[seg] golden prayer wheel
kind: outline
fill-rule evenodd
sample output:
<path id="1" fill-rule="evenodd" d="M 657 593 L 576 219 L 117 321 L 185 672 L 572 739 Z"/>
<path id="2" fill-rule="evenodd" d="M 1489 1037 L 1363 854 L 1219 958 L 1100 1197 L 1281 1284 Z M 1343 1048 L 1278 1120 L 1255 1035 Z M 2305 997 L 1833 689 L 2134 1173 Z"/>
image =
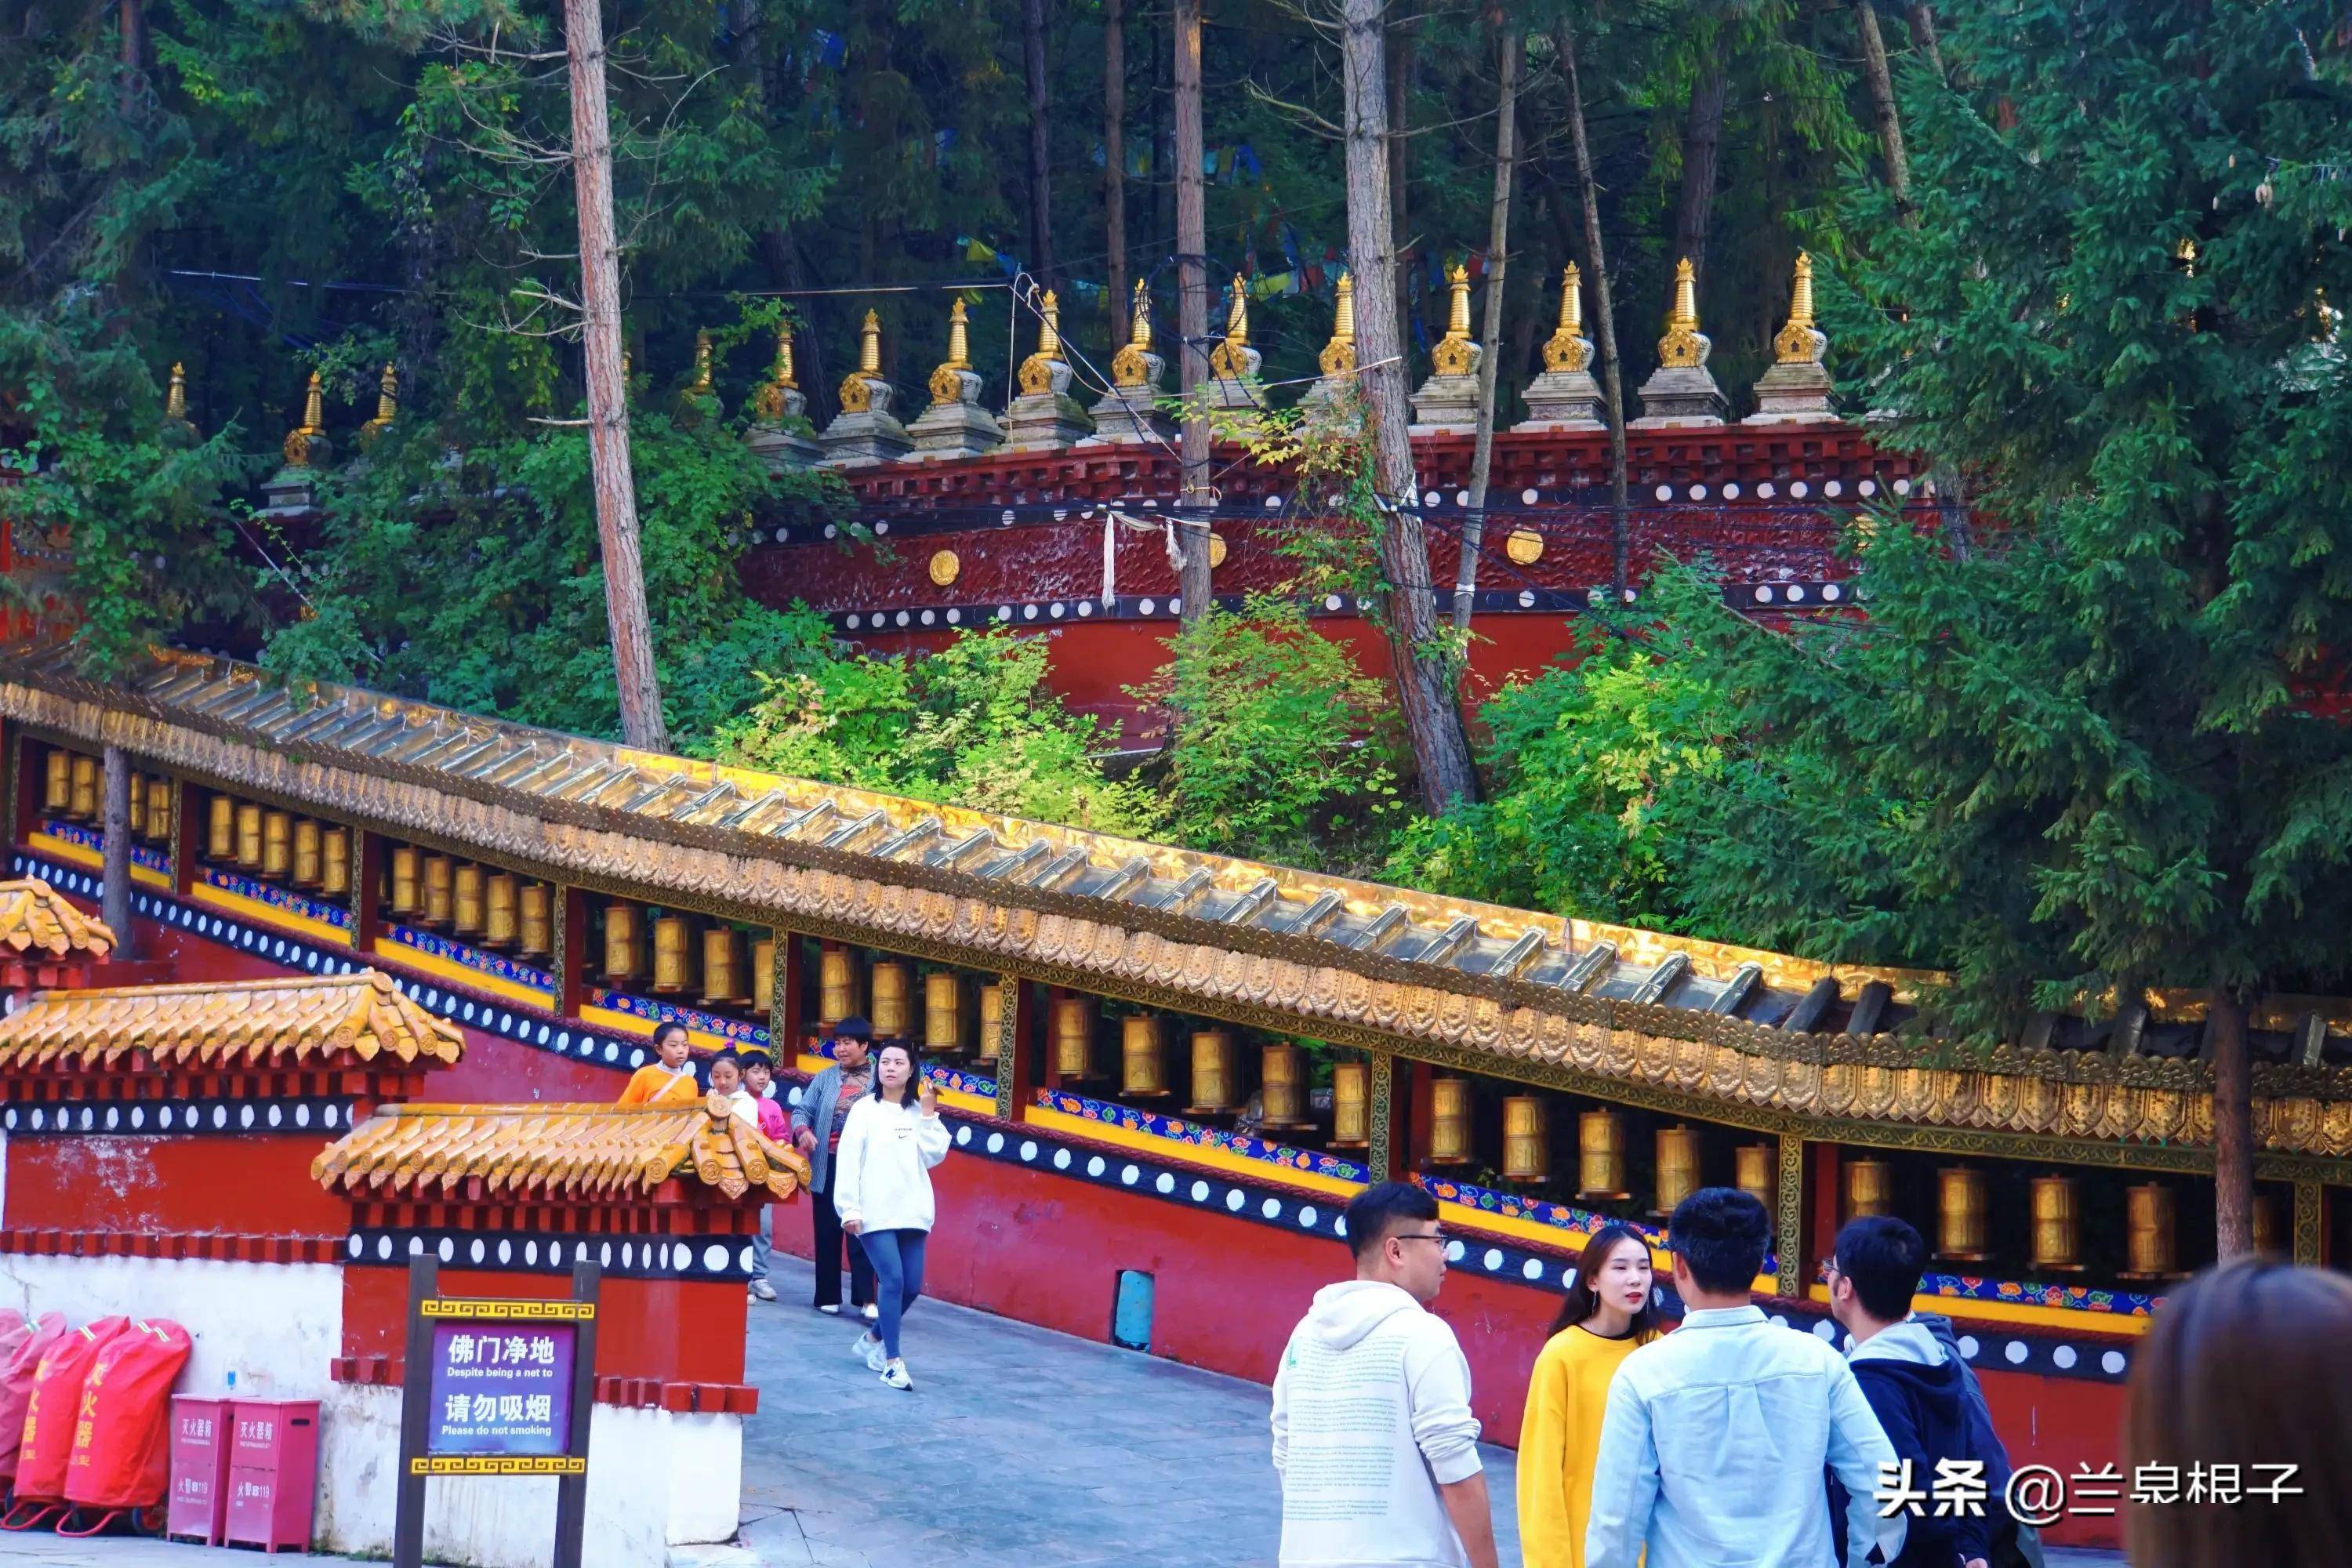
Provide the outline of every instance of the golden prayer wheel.
<path id="1" fill-rule="evenodd" d="M 869 969 L 870 1019 L 876 1039 L 909 1039 L 912 1035 L 912 972 L 908 963 L 897 960 L 878 960 Z"/>
<path id="2" fill-rule="evenodd" d="M 524 883 L 519 890 L 519 952 L 525 956 L 542 957 L 550 955 L 552 949 L 552 889 L 549 884 L 535 881 Z"/>
<path id="3" fill-rule="evenodd" d="M 1507 1180 L 1539 1184 L 1549 1177 L 1549 1158 L 1547 1103 L 1538 1095 L 1507 1096 L 1502 1100 L 1503 1131 L 1503 1174 Z"/>
<path id="4" fill-rule="evenodd" d="M 740 1008 L 748 1006 L 751 1000 L 745 974 L 745 933 L 731 926 L 720 924 L 707 928 L 703 934 L 703 1000 L 708 1005 Z"/>
<path id="5" fill-rule="evenodd" d="M 388 906 L 393 914 L 412 918 L 420 913 L 423 908 L 421 851 L 411 846 L 399 846 L 393 850 L 391 860 L 391 883 Z"/>
<path id="6" fill-rule="evenodd" d="M 99 816 L 99 765 L 96 758 L 77 754 L 72 759 L 69 816 L 88 821 Z"/>
<path id="7" fill-rule="evenodd" d="M 2126 1265 L 2125 1279 L 2160 1279 L 2177 1275 L 2176 1201 L 2173 1190 L 2160 1184 L 2152 1183 L 2126 1188 Z"/>
<path id="8" fill-rule="evenodd" d="M 1129 1015 L 1121 1021 L 1121 1093 L 1137 1098 L 1156 1098 L 1167 1094 L 1168 1089 L 1160 1019 L 1151 1015 Z"/>
<path id="9" fill-rule="evenodd" d="M 293 827 L 292 863 L 292 879 L 296 886 L 310 889 L 316 889 L 322 880 L 321 857 L 322 837 L 320 825 L 315 820 L 305 817 L 296 821 Z"/>
<path id="10" fill-rule="evenodd" d="M 2040 1271 L 2080 1272 L 2080 1215 L 2074 1179 L 2058 1176 L 2035 1177 L 2031 1184 L 2032 1267 Z"/>
<path id="11" fill-rule="evenodd" d="M 656 919 L 653 927 L 654 958 L 653 992 L 662 994 L 684 994 L 691 986 L 691 922 L 684 916 L 670 914 Z"/>
<path id="12" fill-rule="evenodd" d="M 146 792 L 143 776 L 134 772 L 131 776 L 128 793 L 128 829 L 133 836 L 143 836 L 144 829 Z"/>
<path id="13" fill-rule="evenodd" d="M 1844 1164 L 1845 1219 L 1886 1215 L 1892 1211 L 1892 1169 L 1883 1161 L 1864 1159 L 1849 1161 Z"/>
<path id="14" fill-rule="evenodd" d="M 1224 1114 L 1236 1110 L 1240 1102 L 1237 1093 L 1234 1045 L 1232 1036 L 1223 1028 L 1194 1031 L 1191 1042 L 1191 1100 L 1188 1114 Z"/>
<path id="15" fill-rule="evenodd" d="M 634 982 L 643 972 L 644 929 L 641 910 L 633 904 L 615 902 L 605 906 L 604 973 L 608 983 L 617 985 Z"/>
<path id="16" fill-rule="evenodd" d="M 236 813 L 236 862 L 244 869 L 260 871 L 264 861 L 265 847 L 263 808 L 257 803 L 238 802 Z"/>
<path id="17" fill-rule="evenodd" d="M 518 881 L 510 872 L 498 871 L 488 876 L 485 888 L 485 916 L 483 938 L 486 946 L 502 950 L 513 947 L 519 935 Z"/>
<path id="18" fill-rule="evenodd" d="M 2258 1254 L 2269 1255 L 2280 1253 L 2277 1203 L 2274 1198 L 2266 1194 L 2258 1194 L 2252 1199 L 2252 1224 L 2253 1250 Z"/>
<path id="19" fill-rule="evenodd" d="M 772 1014 L 774 996 L 774 975 L 776 942 L 772 937 L 763 937 L 751 944 L 751 974 L 752 1011 L 764 1017 Z"/>
<path id="20" fill-rule="evenodd" d="M 962 1009 L 962 987 L 959 976 L 950 970 L 932 970 L 925 975 L 925 1040 L 928 1049 L 936 1055 L 958 1052 L 965 1046 L 961 1029 Z"/>
<path id="21" fill-rule="evenodd" d="M 345 898 L 351 891 L 351 837 L 349 829 L 340 826 L 329 826 L 322 830 L 320 843 L 320 877 L 319 889 L 322 895 L 334 898 Z"/>
<path id="22" fill-rule="evenodd" d="M 236 851 L 235 830 L 235 802 L 231 797 L 215 793 L 208 798 L 206 858 L 219 864 L 233 860 Z"/>
<path id="23" fill-rule="evenodd" d="M 418 918 L 421 924 L 436 930 L 448 929 L 454 918 L 455 862 L 448 856 L 426 855 L 423 861 L 423 908 Z"/>
<path id="24" fill-rule="evenodd" d="M 61 749 L 52 748 L 47 752 L 44 810 L 52 813 L 66 813 L 71 808 L 71 754 Z"/>
<path id="25" fill-rule="evenodd" d="M 1658 1129 L 1654 1135 L 1656 1201 L 1653 1213 L 1668 1216 L 1682 1201 L 1702 1185 L 1702 1143 L 1700 1131 L 1682 1125 Z"/>
<path id="26" fill-rule="evenodd" d="M 981 1064 L 994 1064 L 1000 1061 L 1000 1033 L 1002 1026 L 1003 989 L 1000 983 L 990 983 L 981 986 L 979 992 L 979 1022 L 975 1048 L 975 1061 Z"/>
<path id="27" fill-rule="evenodd" d="M 1312 1125 L 1307 1111 L 1307 1063 L 1304 1051 L 1292 1042 L 1277 1042 L 1261 1047 L 1261 1126 L 1272 1130 L 1297 1128 Z"/>
<path id="28" fill-rule="evenodd" d="M 1775 1166 L 1779 1151 L 1771 1144 L 1747 1144 L 1735 1149 L 1735 1185 L 1766 1205 L 1768 1212 L 1774 1209 L 1776 1194 Z"/>
<path id="29" fill-rule="evenodd" d="M 1332 1065 L 1334 1124 L 1330 1145 L 1336 1148 L 1364 1148 L 1370 1144 L 1370 1065 L 1363 1062 L 1339 1062 Z"/>
<path id="30" fill-rule="evenodd" d="M 859 1010 L 855 957 L 847 949 L 829 944 L 821 952 L 819 1024 L 822 1028 L 829 1029 L 842 1019 L 856 1015 Z"/>
<path id="31" fill-rule="evenodd" d="M 1056 998 L 1053 1014 L 1054 1062 L 1059 1079 L 1082 1081 L 1094 1078 L 1093 1046 L 1095 1000 L 1086 995 L 1066 995 Z"/>
<path id="32" fill-rule="evenodd" d="M 465 862 L 455 866 L 453 891 L 453 922 L 456 934 L 470 937 L 479 936 L 485 929 L 487 919 L 485 885 L 487 877 L 478 864 Z"/>
<path id="33" fill-rule="evenodd" d="M 146 782 L 147 801 L 144 827 L 145 835 L 151 841 L 163 842 L 170 838 L 173 822 L 173 784 L 168 777 L 150 777 Z"/>
<path id="34" fill-rule="evenodd" d="M 1946 1167 L 1938 1171 L 1938 1257 L 1964 1262 L 1982 1261 L 1990 1256 L 1985 1175 L 1972 1167 Z"/>
<path id="35" fill-rule="evenodd" d="M 293 820 L 290 813 L 279 810 L 268 810 L 263 816 L 262 873 L 267 878 L 282 880 L 289 878 L 291 872 Z"/>
<path id="36" fill-rule="evenodd" d="M 1622 1116 L 1615 1110 L 1597 1110 L 1582 1113 L 1579 1120 L 1579 1198 L 1585 1200 L 1623 1201 L 1630 1196 L 1626 1180 L 1627 1156 Z"/>
<path id="37" fill-rule="evenodd" d="M 1462 1078 L 1435 1078 L 1431 1080 L 1431 1119 L 1428 1157 L 1433 1163 L 1465 1164 L 1473 1158 L 1473 1100 L 1471 1081 Z"/>

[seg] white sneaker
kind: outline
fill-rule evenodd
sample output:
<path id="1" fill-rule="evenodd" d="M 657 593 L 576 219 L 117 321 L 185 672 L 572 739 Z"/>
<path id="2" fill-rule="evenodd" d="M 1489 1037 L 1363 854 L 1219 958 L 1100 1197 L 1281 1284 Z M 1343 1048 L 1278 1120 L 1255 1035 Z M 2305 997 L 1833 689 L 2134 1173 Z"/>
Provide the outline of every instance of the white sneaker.
<path id="1" fill-rule="evenodd" d="M 877 1304 L 868 1303 L 859 1310 L 861 1317 L 869 1323 L 877 1322 L 879 1315 Z"/>
<path id="2" fill-rule="evenodd" d="M 841 1314 L 842 1309 L 838 1303 L 819 1305 L 814 1309 L 820 1313 L 837 1317 Z"/>
<path id="3" fill-rule="evenodd" d="M 880 1380 L 887 1385 L 900 1391 L 911 1391 L 913 1385 L 903 1358 L 888 1361 L 880 1370 Z"/>
<path id="4" fill-rule="evenodd" d="M 880 1373 L 886 1364 L 885 1346 L 878 1336 L 868 1332 L 860 1336 L 851 1348 L 853 1355 L 864 1361 L 869 1370 Z"/>
<path id="5" fill-rule="evenodd" d="M 749 1282 L 749 1291 L 751 1296 L 761 1301 L 772 1302 L 777 1300 L 776 1293 L 768 1280 L 764 1279 L 754 1279 Z"/>

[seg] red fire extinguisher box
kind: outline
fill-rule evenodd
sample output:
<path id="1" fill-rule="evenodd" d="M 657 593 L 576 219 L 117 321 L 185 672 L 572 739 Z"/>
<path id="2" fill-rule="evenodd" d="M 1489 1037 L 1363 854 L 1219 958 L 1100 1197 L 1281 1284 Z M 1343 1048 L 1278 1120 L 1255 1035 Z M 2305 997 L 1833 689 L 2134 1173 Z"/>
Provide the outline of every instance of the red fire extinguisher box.
<path id="1" fill-rule="evenodd" d="M 169 1536 L 195 1538 L 209 1545 L 220 1545 L 225 1520 L 229 1452 L 230 1400 L 176 1394 L 171 1401 L 171 1487 L 167 1509 L 166 1532 Z"/>
<path id="2" fill-rule="evenodd" d="M 273 1552 L 284 1545 L 307 1552 L 311 1539 L 317 1479 L 320 1405 L 316 1401 L 239 1400 L 232 1401 L 225 1537 L 229 1543 L 259 1545 Z"/>

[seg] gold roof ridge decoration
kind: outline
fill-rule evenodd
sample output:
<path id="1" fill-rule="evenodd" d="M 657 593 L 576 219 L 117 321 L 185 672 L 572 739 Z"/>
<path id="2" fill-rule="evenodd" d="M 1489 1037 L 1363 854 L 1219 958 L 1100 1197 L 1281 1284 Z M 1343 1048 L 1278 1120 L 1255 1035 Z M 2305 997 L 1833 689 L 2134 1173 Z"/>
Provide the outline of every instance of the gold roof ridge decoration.
<path id="1" fill-rule="evenodd" d="M 798 391 L 793 358 L 793 332 L 790 324 L 782 324 L 777 330 L 776 349 L 770 378 L 761 384 L 753 395 L 752 409 L 755 419 L 771 425 L 781 421 L 785 416 L 788 405 L 787 395 Z"/>
<path id="2" fill-rule="evenodd" d="M 1022 394 L 1031 395 L 1053 392 L 1053 373 L 1063 358 L 1058 325 L 1058 301 L 1056 292 L 1049 288 L 1041 296 L 1039 305 L 1041 319 L 1037 349 L 1019 365 L 1017 379 Z"/>
<path id="3" fill-rule="evenodd" d="M 1444 336 L 1432 349 L 1433 366 L 1436 374 L 1454 376 L 1471 374 L 1476 357 L 1470 338 L 1469 286 L 1465 265 L 1457 262 L 1446 273 L 1450 292 L 1448 324 Z"/>
<path id="4" fill-rule="evenodd" d="M 1117 351 L 1110 364 L 1114 386 L 1124 388 L 1139 388 L 1150 384 L 1148 355 L 1153 344 L 1148 281 L 1139 278 L 1133 287 L 1129 340 Z"/>
<path id="5" fill-rule="evenodd" d="M 1332 378 L 1352 374 L 1357 370 L 1356 329 L 1352 276 L 1343 269 L 1337 281 L 1334 331 L 1318 357 L 1318 365 L 1323 376 Z"/>
<path id="6" fill-rule="evenodd" d="M 1790 310 L 1786 322 L 1773 339 L 1776 363 L 1819 363 L 1826 349 L 1826 337 L 1815 327 L 1812 268 L 1809 254 L 1801 250 L 1795 258 Z"/>
<path id="7" fill-rule="evenodd" d="M 1211 352 L 1209 364 L 1212 374 L 1221 379 L 1238 379 L 1248 374 L 1249 334 L 1246 284 L 1244 275 L 1237 272 L 1232 279 L 1227 321 L 1223 339 Z"/>
<path id="8" fill-rule="evenodd" d="M 947 357 L 934 369 L 929 381 L 929 390 L 934 402 L 944 404 L 961 401 L 963 384 L 961 373 L 971 370 L 968 342 L 968 318 L 966 301 L 959 295 L 951 304 Z"/>
<path id="9" fill-rule="evenodd" d="M 457 1195 L 476 1181 L 488 1196 L 585 1199 L 650 1195 L 672 1177 L 689 1176 L 733 1201 L 757 1189 L 778 1200 L 790 1200 L 807 1182 L 809 1166 L 797 1151 L 768 1141 L 716 1095 L 688 1105 L 621 1108 L 604 1104 L 408 1104 L 387 1106 L 315 1157 L 311 1176 L 327 1189 L 359 1195 L 392 1194 L 426 1197 Z"/>
<path id="10" fill-rule="evenodd" d="M 36 877 L 0 881 L 0 944 L 20 955 L 36 949 L 57 959 L 77 952 L 93 961 L 107 958 L 118 944 L 114 932 L 103 921 L 81 912 L 47 881 Z"/>
<path id="11" fill-rule="evenodd" d="M 190 435 L 195 434 L 195 427 L 187 414 L 186 378 L 184 363 L 174 362 L 171 367 L 163 420 L 165 427 L 180 429 Z"/>
<path id="12" fill-rule="evenodd" d="M 394 363 L 387 361 L 379 375 L 379 398 L 376 415 L 362 426 L 362 440 L 372 440 L 390 427 L 397 416 L 398 379 Z"/>
<path id="13" fill-rule="evenodd" d="M 859 366 L 839 384 L 837 398 L 841 410 L 845 413 L 870 412 L 872 398 L 870 383 L 881 380 L 880 359 L 880 324 L 877 311 L 870 308 L 866 313 L 861 325 Z"/>
<path id="14" fill-rule="evenodd" d="M 463 1053 L 463 1036 L 457 1026 L 430 1016 L 378 970 L 343 975 L 39 992 L 0 1024 L 0 1071 L 47 1067 L 108 1069 L 136 1052 L 151 1065 L 219 1068 L 268 1066 L 332 1066 L 347 1052 L 362 1062 L 454 1065 Z"/>
<path id="15" fill-rule="evenodd" d="M 1700 332 L 1696 303 L 1694 263 L 1686 256 L 1676 263 L 1674 300 L 1665 335 L 1659 342 L 1660 363 L 1664 368 L 1697 368 L 1706 363 L 1711 348 L 1710 341 Z"/>
<path id="16" fill-rule="evenodd" d="M 323 424 L 322 383 L 320 371 L 312 370 L 306 387 L 304 411 L 301 423 L 288 434 L 283 444 L 283 455 L 288 468 L 305 468 L 312 465 L 314 445 L 324 445 L 320 439 L 324 434 Z"/>
<path id="17" fill-rule="evenodd" d="M 1591 348 L 1581 331 L 1580 272 L 1572 261 L 1564 267 L 1561 279 L 1559 311 L 1556 331 L 1542 344 L 1541 353 L 1547 372 L 1571 373 L 1586 370 Z"/>

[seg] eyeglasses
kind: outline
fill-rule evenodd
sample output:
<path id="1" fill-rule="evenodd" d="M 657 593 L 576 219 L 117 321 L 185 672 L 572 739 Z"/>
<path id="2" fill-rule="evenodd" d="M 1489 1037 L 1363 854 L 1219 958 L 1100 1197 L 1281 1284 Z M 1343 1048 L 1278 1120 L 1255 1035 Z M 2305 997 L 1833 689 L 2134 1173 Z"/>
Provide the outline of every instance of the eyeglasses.
<path id="1" fill-rule="evenodd" d="M 1391 1239 L 1427 1241 L 1440 1243 L 1449 1242 L 1452 1238 L 1446 1234 L 1441 1231 L 1427 1233 L 1397 1233 Z"/>

